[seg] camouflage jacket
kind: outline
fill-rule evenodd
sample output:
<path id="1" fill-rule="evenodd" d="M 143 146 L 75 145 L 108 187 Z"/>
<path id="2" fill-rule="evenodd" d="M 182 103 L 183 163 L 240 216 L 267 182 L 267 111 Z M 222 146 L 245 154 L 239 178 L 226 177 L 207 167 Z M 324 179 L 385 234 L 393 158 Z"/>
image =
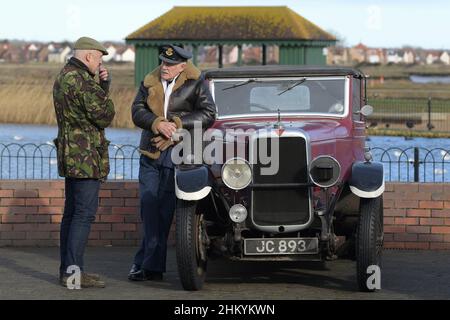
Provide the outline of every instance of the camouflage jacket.
<path id="1" fill-rule="evenodd" d="M 108 85 L 102 82 L 102 86 L 95 81 L 94 76 L 82 62 L 75 58 L 71 58 L 58 75 L 53 88 L 53 97 L 58 127 L 58 136 L 54 141 L 57 150 L 58 168 L 59 175 L 64 177 L 104 179 L 109 174 L 109 168 L 108 141 L 105 136 L 104 129 L 110 125 L 114 117 L 115 113 L 113 102 L 108 96 Z"/>

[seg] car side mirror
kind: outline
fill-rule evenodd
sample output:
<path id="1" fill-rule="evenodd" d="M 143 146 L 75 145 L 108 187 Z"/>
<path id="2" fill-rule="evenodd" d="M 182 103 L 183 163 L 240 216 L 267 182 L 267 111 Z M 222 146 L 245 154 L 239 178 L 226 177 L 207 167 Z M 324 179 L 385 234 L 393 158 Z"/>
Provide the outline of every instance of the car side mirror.
<path id="1" fill-rule="evenodd" d="M 361 114 L 365 117 L 367 117 L 373 114 L 373 107 L 369 105 L 365 105 L 358 111 L 354 113 L 357 114 Z"/>

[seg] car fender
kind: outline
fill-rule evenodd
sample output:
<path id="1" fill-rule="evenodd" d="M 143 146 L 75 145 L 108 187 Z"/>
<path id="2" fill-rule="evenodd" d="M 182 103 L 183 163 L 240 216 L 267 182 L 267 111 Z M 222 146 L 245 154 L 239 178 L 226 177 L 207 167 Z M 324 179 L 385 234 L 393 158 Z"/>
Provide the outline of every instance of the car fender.
<path id="1" fill-rule="evenodd" d="M 350 191 L 351 189 L 352 193 L 361 198 L 375 198 L 379 196 L 384 192 L 385 188 L 384 174 L 383 165 L 377 162 L 362 162 L 361 161 L 353 163 L 352 168 L 351 177 L 349 181 Z"/>
<path id="2" fill-rule="evenodd" d="M 174 176 L 175 182 L 175 193 L 178 199 L 186 200 L 191 201 L 198 200 L 202 199 L 208 195 L 211 190 L 212 182 L 210 178 L 209 171 L 206 166 L 194 166 L 190 167 L 176 167 Z"/>

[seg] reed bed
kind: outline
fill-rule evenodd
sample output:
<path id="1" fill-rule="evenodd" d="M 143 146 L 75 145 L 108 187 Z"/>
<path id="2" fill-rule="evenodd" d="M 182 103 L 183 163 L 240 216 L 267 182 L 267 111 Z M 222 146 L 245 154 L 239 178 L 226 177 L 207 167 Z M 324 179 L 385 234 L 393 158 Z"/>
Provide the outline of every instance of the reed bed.
<path id="1" fill-rule="evenodd" d="M 15 68 L 11 66 L 3 67 L 0 68 L 0 123 L 37 124 L 56 125 L 56 119 L 53 104 L 52 91 L 54 79 L 59 71 L 60 67 L 50 66 L 46 69 L 41 66 L 31 66 L 27 69 L 22 66 L 18 66 Z M 127 69 L 113 68 L 111 72 L 113 76 L 113 81 L 111 87 L 111 97 L 115 105 L 116 115 L 111 126 L 119 128 L 134 128 L 131 118 L 131 105 L 135 95 L 136 91 L 132 82 L 132 68 Z"/>

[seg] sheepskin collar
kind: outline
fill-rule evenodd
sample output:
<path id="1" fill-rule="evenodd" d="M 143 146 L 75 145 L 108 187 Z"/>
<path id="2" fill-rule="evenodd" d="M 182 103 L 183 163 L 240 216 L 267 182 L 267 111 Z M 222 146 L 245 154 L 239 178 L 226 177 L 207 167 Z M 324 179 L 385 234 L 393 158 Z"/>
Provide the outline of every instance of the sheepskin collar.
<path id="1" fill-rule="evenodd" d="M 144 78 L 144 85 L 148 90 L 148 96 L 147 103 L 152 112 L 157 116 L 164 116 L 164 90 L 162 84 L 160 80 L 160 67 L 158 67 L 155 69 Z M 201 74 L 200 70 L 193 65 L 190 61 L 188 61 L 185 70 L 179 75 L 173 88 L 172 92 L 174 92 L 184 84 L 188 80 L 198 80 Z"/>

